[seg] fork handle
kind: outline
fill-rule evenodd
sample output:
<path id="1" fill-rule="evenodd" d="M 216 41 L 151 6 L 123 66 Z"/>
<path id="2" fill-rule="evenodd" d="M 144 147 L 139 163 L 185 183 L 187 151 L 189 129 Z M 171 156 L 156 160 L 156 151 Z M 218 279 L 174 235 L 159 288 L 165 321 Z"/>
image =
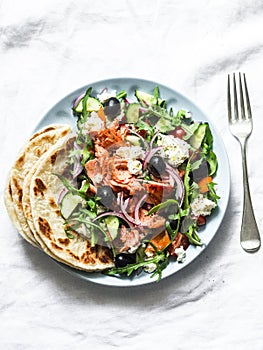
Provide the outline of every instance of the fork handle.
<path id="1" fill-rule="evenodd" d="M 254 212 L 251 200 L 247 171 L 246 152 L 246 138 L 241 144 L 242 159 L 243 175 L 244 185 L 243 212 L 241 229 L 240 242 L 243 249 L 247 252 L 256 252 L 260 247 L 261 243 L 260 236 L 257 224 L 255 218 Z"/>

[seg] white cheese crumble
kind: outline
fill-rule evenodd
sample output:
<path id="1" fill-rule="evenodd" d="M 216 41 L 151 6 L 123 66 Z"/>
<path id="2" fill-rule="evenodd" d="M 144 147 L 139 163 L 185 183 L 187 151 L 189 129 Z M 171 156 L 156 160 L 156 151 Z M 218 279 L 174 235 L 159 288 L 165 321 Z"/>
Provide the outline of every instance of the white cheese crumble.
<path id="1" fill-rule="evenodd" d="M 104 103 L 107 100 L 112 97 L 116 97 L 116 90 L 110 91 L 109 91 L 106 89 L 104 89 L 101 93 L 97 95 L 97 97 L 100 101 L 100 102 Z"/>
<path id="2" fill-rule="evenodd" d="M 182 263 L 183 262 L 184 262 L 186 255 L 185 251 L 183 247 L 184 246 L 180 246 L 180 247 L 175 249 L 174 252 L 177 256 L 177 261 Z"/>
<path id="3" fill-rule="evenodd" d="M 144 159 L 145 155 L 145 151 L 139 146 L 133 146 L 133 145 L 129 147 L 121 147 L 116 150 L 116 155 L 122 158 L 129 160 L 129 159 L 133 160 L 138 159 Z"/>
<path id="4" fill-rule="evenodd" d="M 203 194 L 199 194 L 197 198 L 194 199 L 190 206 L 191 206 L 191 209 L 194 216 L 198 216 L 200 215 L 207 216 L 211 214 L 212 209 L 216 207 L 216 203 L 215 203 L 202 195 Z"/>
<path id="5" fill-rule="evenodd" d="M 185 112 L 185 118 L 191 118 L 192 117 L 192 113 L 188 110 L 184 108 L 181 108 L 181 110 Z"/>
<path id="6" fill-rule="evenodd" d="M 138 160 L 131 160 L 131 158 L 128 162 L 127 167 L 128 165 L 128 169 L 131 174 L 137 175 L 141 173 L 142 169 L 142 163 Z"/>
<path id="7" fill-rule="evenodd" d="M 162 136 L 158 138 L 157 142 L 158 146 L 164 146 L 164 148 L 159 151 L 159 153 L 162 157 L 167 159 L 168 163 L 173 166 L 176 167 L 183 163 L 189 156 L 189 153 L 190 145 L 186 142 L 185 141 L 175 137 L 171 135 L 160 135 Z"/>
<path id="8" fill-rule="evenodd" d="M 84 125 L 84 130 L 87 132 L 98 131 L 102 131 L 100 130 L 104 129 L 104 124 L 102 120 L 100 118 L 96 112 L 92 111 L 90 114 L 90 115 Z"/>
<path id="9" fill-rule="evenodd" d="M 155 263 L 150 263 L 146 265 L 145 264 L 144 270 L 145 272 L 150 273 L 151 273 L 156 270 L 156 266 L 157 267 Z"/>

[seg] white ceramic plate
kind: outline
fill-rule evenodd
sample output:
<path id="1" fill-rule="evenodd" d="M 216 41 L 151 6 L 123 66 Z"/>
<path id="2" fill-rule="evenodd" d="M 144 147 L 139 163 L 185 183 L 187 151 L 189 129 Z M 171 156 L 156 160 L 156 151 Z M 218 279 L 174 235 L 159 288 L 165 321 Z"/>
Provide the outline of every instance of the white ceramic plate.
<path id="1" fill-rule="evenodd" d="M 151 93 L 157 84 L 159 86 L 161 97 L 167 101 L 168 107 L 173 107 L 174 111 L 183 108 L 188 109 L 193 114 L 193 120 L 208 122 L 212 131 L 214 139 L 214 150 L 218 159 L 218 170 L 214 181 L 218 184 L 217 192 L 220 197 L 216 211 L 210 217 L 205 227 L 200 234 L 201 239 L 204 244 L 201 248 L 190 245 L 186 252 L 186 259 L 183 263 L 171 262 L 163 272 L 162 279 L 171 275 L 184 268 L 203 252 L 216 234 L 223 219 L 228 203 L 230 191 L 230 172 L 228 159 L 225 147 L 221 138 L 211 120 L 192 102 L 181 94 L 170 88 L 158 83 L 146 80 L 127 78 L 115 78 L 91 83 L 71 93 L 56 104 L 42 119 L 35 129 L 37 130 L 44 126 L 54 123 L 65 123 L 76 126 L 76 119 L 72 114 L 72 107 L 73 101 L 89 87 L 93 88 L 92 93 L 95 97 L 97 93 L 99 93 L 106 87 L 110 90 L 115 90 L 118 92 L 122 90 L 126 90 L 129 98 L 135 100 L 134 93 L 136 89 Z M 151 278 L 149 274 L 143 273 L 138 276 L 130 277 L 117 277 L 107 276 L 101 273 L 89 273 L 75 269 L 63 264 L 59 263 L 62 268 L 73 275 L 79 278 L 103 285 L 118 286 L 133 286 L 146 284 L 155 282 L 155 278 Z"/>

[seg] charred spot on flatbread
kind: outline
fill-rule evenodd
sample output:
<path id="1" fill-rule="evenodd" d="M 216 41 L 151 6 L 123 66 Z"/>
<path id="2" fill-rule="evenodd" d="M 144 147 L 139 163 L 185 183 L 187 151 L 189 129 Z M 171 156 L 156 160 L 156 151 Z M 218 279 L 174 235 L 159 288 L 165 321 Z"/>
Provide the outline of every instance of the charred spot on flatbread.
<path id="1" fill-rule="evenodd" d="M 56 250 L 62 250 L 64 249 L 56 244 L 57 243 L 52 242 L 51 241 L 51 246 Z"/>
<path id="2" fill-rule="evenodd" d="M 18 181 L 17 178 L 14 177 L 13 180 L 14 188 L 15 186 L 18 196 L 18 201 L 17 205 L 20 207 L 22 200 L 23 194 L 23 190 Z M 12 189 L 11 192 L 12 194 Z"/>
<path id="3" fill-rule="evenodd" d="M 100 261 L 104 264 L 106 264 L 113 261 L 113 255 L 112 251 L 108 248 L 104 248 L 103 251 L 103 253 L 98 256 L 100 257 L 98 257 Z"/>
<path id="4" fill-rule="evenodd" d="M 58 238 L 58 242 L 62 245 L 68 246 L 70 242 L 71 241 L 67 238 L 62 239 L 64 238 Z"/>
<path id="5" fill-rule="evenodd" d="M 47 188 L 43 181 L 39 178 L 36 178 L 35 181 L 35 185 L 33 189 L 34 191 L 35 196 L 36 196 L 40 193 L 43 197 L 44 193 L 44 192 Z"/>
<path id="6" fill-rule="evenodd" d="M 29 140 L 30 141 L 31 141 L 37 137 L 43 134 L 43 133 L 51 131 L 56 130 L 56 126 L 52 126 L 48 127 L 44 129 L 41 130 L 33 135 Z"/>
<path id="7" fill-rule="evenodd" d="M 55 153 L 51 155 L 50 159 L 50 163 L 53 165 L 55 164 L 58 154 L 58 152 L 55 152 Z"/>
<path id="8" fill-rule="evenodd" d="M 50 199 L 49 197 L 49 203 L 52 208 L 57 208 L 57 204 L 55 200 L 53 200 L 55 199 L 51 197 Z"/>
<path id="9" fill-rule="evenodd" d="M 80 260 L 79 256 L 78 256 L 68 249 L 66 250 L 70 256 L 77 260 Z"/>
<path id="10" fill-rule="evenodd" d="M 105 264 L 111 263 L 113 260 L 113 256 L 112 252 L 109 248 L 100 246 L 101 245 L 96 245 L 92 247 L 90 246 L 89 242 L 87 242 L 87 246 L 89 245 L 86 250 L 82 255 L 81 257 L 81 261 L 86 264 L 95 264 L 99 261 Z"/>
<path id="11" fill-rule="evenodd" d="M 50 240 L 51 240 L 52 229 L 51 228 L 47 220 L 41 217 L 38 218 L 39 231 Z"/>
<path id="12" fill-rule="evenodd" d="M 17 159 L 16 164 L 15 164 L 18 169 L 21 169 L 23 166 L 25 162 L 25 153 L 23 154 Z"/>
<path id="13" fill-rule="evenodd" d="M 9 180 L 8 185 L 8 192 L 10 196 L 10 199 L 12 199 L 12 192 L 11 183 Z"/>

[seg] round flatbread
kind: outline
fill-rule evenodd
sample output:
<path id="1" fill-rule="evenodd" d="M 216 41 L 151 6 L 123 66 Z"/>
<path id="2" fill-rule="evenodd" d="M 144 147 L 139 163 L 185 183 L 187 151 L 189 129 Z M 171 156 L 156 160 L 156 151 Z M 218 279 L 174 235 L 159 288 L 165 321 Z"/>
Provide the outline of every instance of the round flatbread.
<path id="1" fill-rule="evenodd" d="M 36 241 L 24 214 L 22 202 L 24 181 L 29 171 L 47 150 L 59 140 L 67 135 L 70 131 L 70 127 L 67 125 L 54 124 L 43 128 L 34 134 L 27 142 L 21 150 L 11 170 L 5 193 L 5 203 L 10 217 L 18 231 L 22 236 L 22 237 L 35 246 L 40 246 Z"/>
<path id="2" fill-rule="evenodd" d="M 44 154 L 38 162 L 38 166 L 31 179 L 30 186 L 30 201 L 32 218 L 35 229 L 35 238 L 40 244 L 48 249 L 56 259 L 76 268 L 87 271 L 96 271 L 105 269 L 113 266 L 112 252 L 109 248 L 98 245 L 92 246 L 90 242 L 75 232 L 73 234 L 74 238 L 69 238 L 65 231 L 64 220 L 61 215 L 59 206 L 57 202 L 58 195 L 63 187 L 61 181 L 55 174 L 59 172 L 61 175 L 67 165 L 63 153 L 67 154 L 68 148 L 70 143 L 70 139 L 65 143 L 59 142 Z"/>

